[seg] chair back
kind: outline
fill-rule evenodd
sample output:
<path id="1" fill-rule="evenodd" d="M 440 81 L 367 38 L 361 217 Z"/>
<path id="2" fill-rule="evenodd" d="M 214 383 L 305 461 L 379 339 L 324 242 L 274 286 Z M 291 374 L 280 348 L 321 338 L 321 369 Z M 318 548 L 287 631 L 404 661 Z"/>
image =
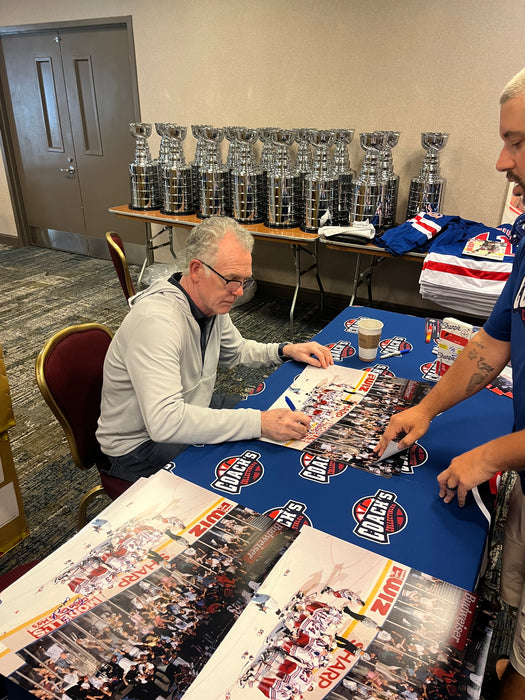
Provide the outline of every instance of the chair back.
<path id="1" fill-rule="evenodd" d="M 95 435 L 100 409 L 104 359 L 113 335 L 110 329 L 98 323 L 86 323 L 68 327 L 58 332 L 47 341 L 38 356 L 36 362 L 36 379 L 43 397 L 64 430 L 74 462 L 80 468 L 85 469 L 95 465 L 105 467 L 109 461 L 101 451 Z"/>
<path id="2" fill-rule="evenodd" d="M 125 253 L 124 245 L 119 235 L 115 232 L 110 231 L 106 233 L 106 238 L 111 258 L 115 268 L 120 283 L 125 296 L 127 300 L 136 293 L 130 273 Z"/>

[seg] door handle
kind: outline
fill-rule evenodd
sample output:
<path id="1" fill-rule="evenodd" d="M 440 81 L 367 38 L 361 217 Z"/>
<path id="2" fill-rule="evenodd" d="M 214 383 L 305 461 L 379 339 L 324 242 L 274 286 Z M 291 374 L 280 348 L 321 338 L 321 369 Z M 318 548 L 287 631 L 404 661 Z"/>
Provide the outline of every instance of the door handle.
<path id="1" fill-rule="evenodd" d="M 60 167 L 59 172 L 64 173 L 71 174 L 71 175 L 75 174 L 76 171 L 74 166 L 70 165 L 69 167 L 65 168 L 61 168 Z"/>

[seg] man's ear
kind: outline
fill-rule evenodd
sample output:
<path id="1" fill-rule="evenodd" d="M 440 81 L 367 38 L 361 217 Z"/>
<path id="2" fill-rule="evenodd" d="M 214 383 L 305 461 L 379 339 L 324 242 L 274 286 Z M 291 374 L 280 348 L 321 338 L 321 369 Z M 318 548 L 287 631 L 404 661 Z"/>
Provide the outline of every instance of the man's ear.
<path id="1" fill-rule="evenodd" d="M 198 259 L 194 259 L 190 262 L 189 269 L 189 275 L 193 282 L 197 282 L 200 278 L 203 273 L 203 266 Z"/>

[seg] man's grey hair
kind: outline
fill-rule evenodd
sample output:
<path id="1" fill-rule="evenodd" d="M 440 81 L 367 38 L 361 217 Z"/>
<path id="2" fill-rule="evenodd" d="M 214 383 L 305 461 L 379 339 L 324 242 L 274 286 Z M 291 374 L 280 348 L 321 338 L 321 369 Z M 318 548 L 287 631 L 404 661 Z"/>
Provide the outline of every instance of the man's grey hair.
<path id="1" fill-rule="evenodd" d="M 181 262 L 182 273 L 186 275 L 189 271 L 190 264 L 193 259 L 201 259 L 213 266 L 218 250 L 218 245 L 221 239 L 229 232 L 233 233 L 238 242 L 251 253 L 253 249 L 254 241 L 252 234 L 230 217 L 211 217 L 205 219 L 192 230 L 187 240 Z"/>
<path id="2" fill-rule="evenodd" d="M 500 99 L 500 104 L 503 104 L 511 99 L 525 96 L 525 67 L 509 81 L 502 92 Z"/>

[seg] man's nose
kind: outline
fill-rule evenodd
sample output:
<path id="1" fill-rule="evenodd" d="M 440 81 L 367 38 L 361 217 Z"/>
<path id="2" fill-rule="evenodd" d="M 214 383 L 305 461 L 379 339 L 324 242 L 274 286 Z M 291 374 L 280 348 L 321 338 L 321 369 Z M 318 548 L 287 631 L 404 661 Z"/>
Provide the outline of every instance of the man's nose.
<path id="1" fill-rule="evenodd" d="M 512 169 L 515 165 L 514 161 L 510 156 L 506 147 L 503 147 L 501 151 L 498 159 L 496 165 L 496 169 L 501 172 L 504 172 Z"/>

